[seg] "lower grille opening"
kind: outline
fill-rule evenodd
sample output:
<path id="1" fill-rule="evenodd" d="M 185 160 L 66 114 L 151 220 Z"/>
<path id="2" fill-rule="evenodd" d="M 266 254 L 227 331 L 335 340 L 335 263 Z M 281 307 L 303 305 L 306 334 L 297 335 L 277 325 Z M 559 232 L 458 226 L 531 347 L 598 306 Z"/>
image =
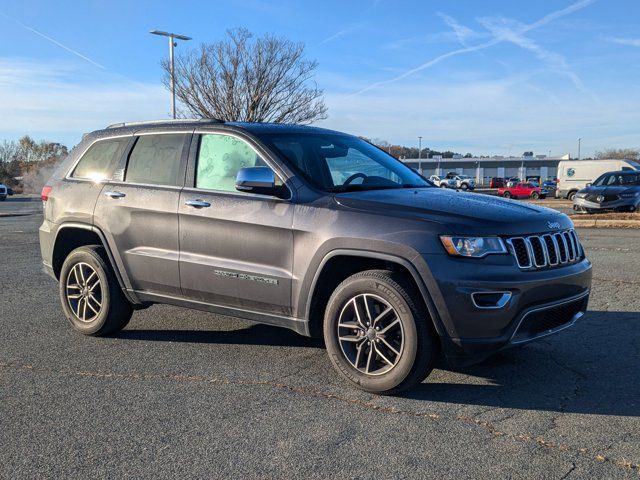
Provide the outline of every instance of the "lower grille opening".
<path id="1" fill-rule="evenodd" d="M 521 323 L 512 340 L 513 342 L 517 342 L 527 340 L 570 323 L 574 316 L 578 313 L 586 309 L 588 298 L 585 298 L 555 307 L 544 310 L 531 313 L 526 316 Z"/>

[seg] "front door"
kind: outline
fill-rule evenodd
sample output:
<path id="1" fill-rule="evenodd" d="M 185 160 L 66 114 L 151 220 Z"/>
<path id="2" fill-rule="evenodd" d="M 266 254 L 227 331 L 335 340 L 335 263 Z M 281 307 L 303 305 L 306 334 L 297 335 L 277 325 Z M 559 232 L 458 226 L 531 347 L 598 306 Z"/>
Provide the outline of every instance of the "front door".
<path id="1" fill-rule="evenodd" d="M 140 292 L 174 296 L 180 296 L 179 265 L 178 204 L 183 183 L 187 152 L 191 133 L 143 134 L 137 136 L 132 150 L 122 166 L 120 177 L 105 183 L 95 209 L 94 222 L 104 233 L 120 268 L 126 272 L 127 287 Z"/>
<path id="2" fill-rule="evenodd" d="M 292 232 L 293 206 L 289 201 L 263 195 L 239 192 L 235 188 L 235 178 L 239 168 L 267 165 L 253 147 L 244 139 L 228 134 L 202 134 L 197 141 L 197 153 L 193 156 L 193 183 L 182 190 L 178 208 L 180 240 L 180 276 L 183 295 L 190 299 L 218 305 L 251 310 L 267 311 L 283 315 L 291 315 L 291 281 L 293 236 Z"/>

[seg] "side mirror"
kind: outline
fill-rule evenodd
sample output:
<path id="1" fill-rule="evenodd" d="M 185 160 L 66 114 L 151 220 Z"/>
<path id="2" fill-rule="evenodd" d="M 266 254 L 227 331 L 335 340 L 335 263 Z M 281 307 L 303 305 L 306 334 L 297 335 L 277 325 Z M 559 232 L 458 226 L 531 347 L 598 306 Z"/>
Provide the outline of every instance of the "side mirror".
<path id="1" fill-rule="evenodd" d="M 274 173 L 269 167 L 261 166 L 256 167 L 246 167 L 239 170 L 236 177 L 235 186 L 238 191 L 281 197 L 283 188 L 276 185 L 276 178 Z"/>
<path id="2" fill-rule="evenodd" d="M 588 187 L 592 186 L 592 183 L 588 183 L 587 182 L 586 187 Z"/>

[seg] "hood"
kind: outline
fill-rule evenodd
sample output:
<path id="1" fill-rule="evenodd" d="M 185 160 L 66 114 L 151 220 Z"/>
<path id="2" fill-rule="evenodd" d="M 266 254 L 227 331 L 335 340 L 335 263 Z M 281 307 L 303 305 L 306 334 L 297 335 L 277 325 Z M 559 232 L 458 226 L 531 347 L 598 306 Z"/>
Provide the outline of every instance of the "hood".
<path id="1" fill-rule="evenodd" d="M 343 207 L 386 215 L 414 218 L 442 225 L 442 233 L 463 234 L 513 235 L 548 232 L 556 229 L 572 228 L 572 222 L 567 216 L 554 210 L 516 200 L 510 200 L 483 194 L 459 192 L 437 188 L 424 188 L 420 189 L 405 189 L 377 190 L 336 194 L 334 200 Z"/>

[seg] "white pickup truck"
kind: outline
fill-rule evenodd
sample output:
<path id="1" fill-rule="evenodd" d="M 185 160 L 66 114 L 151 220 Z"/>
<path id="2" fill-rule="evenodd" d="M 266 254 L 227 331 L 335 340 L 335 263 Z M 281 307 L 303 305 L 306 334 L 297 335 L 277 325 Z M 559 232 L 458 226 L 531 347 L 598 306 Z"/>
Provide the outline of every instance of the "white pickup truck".
<path id="1" fill-rule="evenodd" d="M 446 179 L 450 179 L 455 181 L 455 188 L 459 190 L 475 190 L 475 179 L 465 175 L 459 174 L 454 173 L 453 171 L 446 175 Z"/>
<path id="2" fill-rule="evenodd" d="M 437 186 L 443 188 L 447 188 L 456 189 L 457 187 L 457 183 L 456 181 L 452 179 L 448 179 L 444 177 L 441 177 L 437 175 L 430 175 L 429 180 Z"/>

